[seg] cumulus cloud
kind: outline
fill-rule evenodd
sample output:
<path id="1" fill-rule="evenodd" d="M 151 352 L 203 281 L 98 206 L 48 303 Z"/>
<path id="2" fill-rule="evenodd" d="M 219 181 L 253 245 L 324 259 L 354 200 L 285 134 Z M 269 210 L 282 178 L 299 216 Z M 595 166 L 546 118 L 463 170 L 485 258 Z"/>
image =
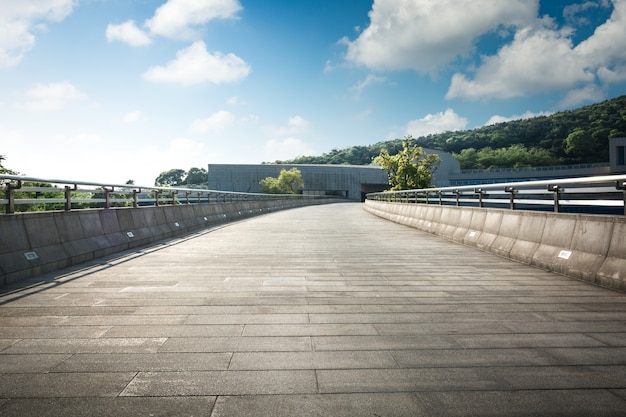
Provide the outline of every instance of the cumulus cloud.
<path id="1" fill-rule="evenodd" d="M 213 19 L 225 19 L 236 18 L 237 13 L 243 8 L 238 0 L 169 0 L 157 9 L 153 17 L 145 22 L 146 27 L 154 34 L 166 37 L 187 39 L 197 36 L 195 27 L 204 24 Z"/>
<path id="2" fill-rule="evenodd" d="M 46 84 L 36 84 L 26 92 L 27 100 L 25 103 L 18 103 L 16 107 L 37 111 L 49 111 L 62 109 L 68 103 L 85 99 L 86 95 L 80 91 L 68 81 Z"/>
<path id="3" fill-rule="evenodd" d="M 133 123 L 137 121 L 141 118 L 141 112 L 139 111 L 131 111 L 123 116 L 122 121 L 124 123 Z"/>
<path id="4" fill-rule="evenodd" d="M 223 131 L 224 130 L 234 123 L 236 119 L 234 115 L 227 111 L 221 110 L 215 113 L 204 119 L 198 119 L 193 122 L 190 128 L 192 132 L 202 133 L 215 132 Z"/>
<path id="5" fill-rule="evenodd" d="M 471 99 L 490 98 L 509 98 L 547 91 L 575 89 L 562 102 L 579 104 L 585 95 L 591 99 L 601 98 L 598 87 L 593 85 L 598 81 L 604 83 L 619 82 L 626 79 L 626 0 L 613 0 L 614 7 L 611 17 L 603 24 L 597 27 L 591 36 L 576 46 L 572 43 L 571 36 L 572 32 L 565 29 L 558 30 L 544 20 L 540 20 L 519 30 L 510 44 L 502 46 L 496 55 L 485 57 L 472 78 L 457 72 L 453 77 L 446 97 Z"/>
<path id="6" fill-rule="evenodd" d="M 292 159 L 298 156 L 310 154 L 314 154 L 315 152 L 313 148 L 305 142 L 300 139 L 292 137 L 281 139 L 272 139 L 266 142 L 265 147 L 265 156 L 267 160 L 279 160 Z"/>
<path id="7" fill-rule="evenodd" d="M 566 34 L 546 28 L 536 28 L 528 27 L 517 32 L 512 43 L 502 47 L 497 55 L 486 57 L 482 65 L 475 74 L 473 79 L 468 79 L 464 74 L 456 73 L 453 77 L 446 97 L 476 99 L 484 97 L 507 98 L 522 96 L 527 94 L 568 88 L 582 82 L 593 82 L 594 76 L 585 66 L 579 55 L 572 53 L 572 41 Z"/>
<path id="8" fill-rule="evenodd" d="M 375 0 L 369 15 L 371 24 L 353 42 L 349 42 L 345 60 L 377 70 L 398 70 L 411 69 L 421 72 L 434 72 L 454 60 L 469 53 L 473 48 L 473 43 L 484 34 L 501 28 L 524 26 L 537 17 L 538 0 L 485 0 L 478 2 L 474 0 L 417 0 L 411 1 L 389 0 Z"/>
<path id="9" fill-rule="evenodd" d="M 550 116 L 554 112 L 542 112 L 536 113 L 528 111 L 520 115 L 515 115 L 507 117 L 499 115 L 495 115 L 490 118 L 484 125 L 487 126 L 510 121 L 517 120 L 531 119 L 531 118 L 543 116 Z"/>
<path id="10" fill-rule="evenodd" d="M 106 32 L 106 37 L 109 42 L 118 41 L 125 43 L 132 46 L 145 46 L 151 44 L 152 40 L 146 33 L 137 27 L 136 23 L 132 19 L 118 25 L 111 24 L 107 25 Z"/>
<path id="11" fill-rule="evenodd" d="M 434 114 L 429 114 L 420 119 L 414 120 L 409 122 L 406 129 L 406 134 L 414 137 L 418 137 L 449 131 L 455 131 L 465 129 L 468 123 L 467 119 L 460 116 L 452 109 L 448 108 L 445 112 L 441 112 Z"/>
<path id="12" fill-rule="evenodd" d="M 0 2 L 0 48 L 0 67 L 8 67 L 16 65 L 21 61 L 26 53 L 34 47 L 36 40 L 35 31 L 45 29 L 46 22 L 59 22 L 71 14 L 75 3 L 74 0 L 19 0 L 12 1 L 6 0 Z"/>
<path id="13" fill-rule="evenodd" d="M 311 124 L 309 121 L 298 115 L 296 115 L 289 118 L 286 125 L 277 127 L 268 128 L 268 133 L 272 136 L 284 136 L 295 135 L 303 133 L 309 130 Z"/>
<path id="14" fill-rule="evenodd" d="M 106 37 L 109 42 L 118 41 L 125 43 L 131 46 L 144 46 L 152 43 L 152 37 L 158 36 L 177 39 L 196 39 L 200 36 L 198 28 L 214 19 L 237 19 L 237 13 L 243 8 L 238 0 L 169 0 L 156 9 L 152 17 L 144 21 L 140 28 L 135 21 L 129 20 L 120 24 L 109 24 L 106 29 Z"/>
<path id="15" fill-rule="evenodd" d="M 605 96 L 605 90 L 594 84 L 590 84 L 581 88 L 572 90 L 568 92 L 558 105 L 562 108 L 566 108 L 575 106 L 583 103 L 590 102 L 597 102 L 602 100 Z"/>
<path id="16" fill-rule="evenodd" d="M 154 82 L 173 83 L 185 85 L 191 85 L 209 82 L 216 84 L 239 81 L 247 77 L 251 70 L 249 65 L 241 58 L 231 53 L 225 55 L 219 52 L 213 54 L 207 51 L 204 41 L 196 41 L 190 46 L 177 52 L 175 59 L 171 61 L 165 66 L 158 66 L 148 69 L 143 75 L 144 79 Z"/>

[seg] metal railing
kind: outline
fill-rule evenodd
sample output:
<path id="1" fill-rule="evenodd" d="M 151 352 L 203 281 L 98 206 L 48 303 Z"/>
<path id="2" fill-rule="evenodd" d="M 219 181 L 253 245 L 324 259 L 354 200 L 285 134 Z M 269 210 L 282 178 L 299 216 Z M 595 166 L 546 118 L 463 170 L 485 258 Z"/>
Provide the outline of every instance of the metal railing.
<path id="1" fill-rule="evenodd" d="M 52 179 L 0 174 L 0 214 L 11 214 L 22 211 L 38 211 L 69 210 L 87 208 L 133 207 L 185 204 L 202 204 L 297 199 L 317 199 L 326 197 L 297 194 L 272 194 L 237 192 L 190 188 L 146 186 Z"/>
<path id="2" fill-rule="evenodd" d="M 367 198 L 376 201 L 411 203 L 501 208 L 508 208 L 514 210 L 551 210 L 559 212 L 626 215 L 626 175 L 610 175 L 589 177 L 476 185 L 408 190 L 367 194 Z"/>

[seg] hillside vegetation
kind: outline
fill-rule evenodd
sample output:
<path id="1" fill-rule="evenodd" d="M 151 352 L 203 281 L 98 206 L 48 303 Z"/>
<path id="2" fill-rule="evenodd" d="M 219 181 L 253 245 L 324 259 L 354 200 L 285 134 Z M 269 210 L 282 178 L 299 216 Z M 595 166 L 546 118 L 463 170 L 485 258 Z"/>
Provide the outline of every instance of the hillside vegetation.
<path id="1" fill-rule="evenodd" d="M 577 109 L 529 119 L 511 121 L 469 130 L 439 133 L 412 139 L 412 143 L 427 148 L 440 150 L 451 153 L 460 160 L 462 169 L 482 169 L 506 167 L 521 167 L 608 162 L 608 138 L 626 136 L 626 95 L 617 98 Z M 354 146 L 339 150 L 335 149 L 320 156 L 303 156 L 287 161 L 276 161 L 276 163 L 309 164 L 337 164 L 368 165 L 384 148 L 393 155 L 402 149 L 402 138 L 366 146 Z"/>

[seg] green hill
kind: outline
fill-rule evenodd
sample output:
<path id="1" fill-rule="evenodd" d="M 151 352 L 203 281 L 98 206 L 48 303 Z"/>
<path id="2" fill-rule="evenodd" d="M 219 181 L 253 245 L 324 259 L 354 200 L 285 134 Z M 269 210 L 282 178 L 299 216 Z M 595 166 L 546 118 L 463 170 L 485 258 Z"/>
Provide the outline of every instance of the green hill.
<path id="1" fill-rule="evenodd" d="M 541 166 L 608 162 L 608 138 L 626 136 L 626 95 L 617 98 L 572 110 L 556 113 L 550 116 L 542 116 L 529 119 L 511 121 L 469 130 L 439 133 L 412 139 L 414 143 L 426 148 L 441 150 L 451 153 L 460 160 L 463 169 L 482 168 Z M 276 163 L 309 164 L 339 164 L 368 165 L 383 148 L 394 154 L 401 149 L 402 138 L 366 146 L 355 146 L 342 149 L 334 149 L 320 156 L 303 156 L 287 161 L 276 161 Z"/>

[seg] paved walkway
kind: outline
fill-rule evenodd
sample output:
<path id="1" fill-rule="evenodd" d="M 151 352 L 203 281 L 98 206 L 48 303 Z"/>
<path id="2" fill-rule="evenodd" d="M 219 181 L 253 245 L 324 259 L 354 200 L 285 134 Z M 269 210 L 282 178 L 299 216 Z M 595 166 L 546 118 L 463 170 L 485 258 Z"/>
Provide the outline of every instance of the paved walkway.
<path id="1" fill-rule="evenodd" d="M 365 212 L 359 203 L 302 208 L 263 216 L 87 265 L 79 269 L 23 283 L 22 287 L 5 288 L 0 298 L 0 416 L 463 416 L 546 415 L 623 416 L 626 412 L 626 295 L 519 264 L 383 220 Z"/>

